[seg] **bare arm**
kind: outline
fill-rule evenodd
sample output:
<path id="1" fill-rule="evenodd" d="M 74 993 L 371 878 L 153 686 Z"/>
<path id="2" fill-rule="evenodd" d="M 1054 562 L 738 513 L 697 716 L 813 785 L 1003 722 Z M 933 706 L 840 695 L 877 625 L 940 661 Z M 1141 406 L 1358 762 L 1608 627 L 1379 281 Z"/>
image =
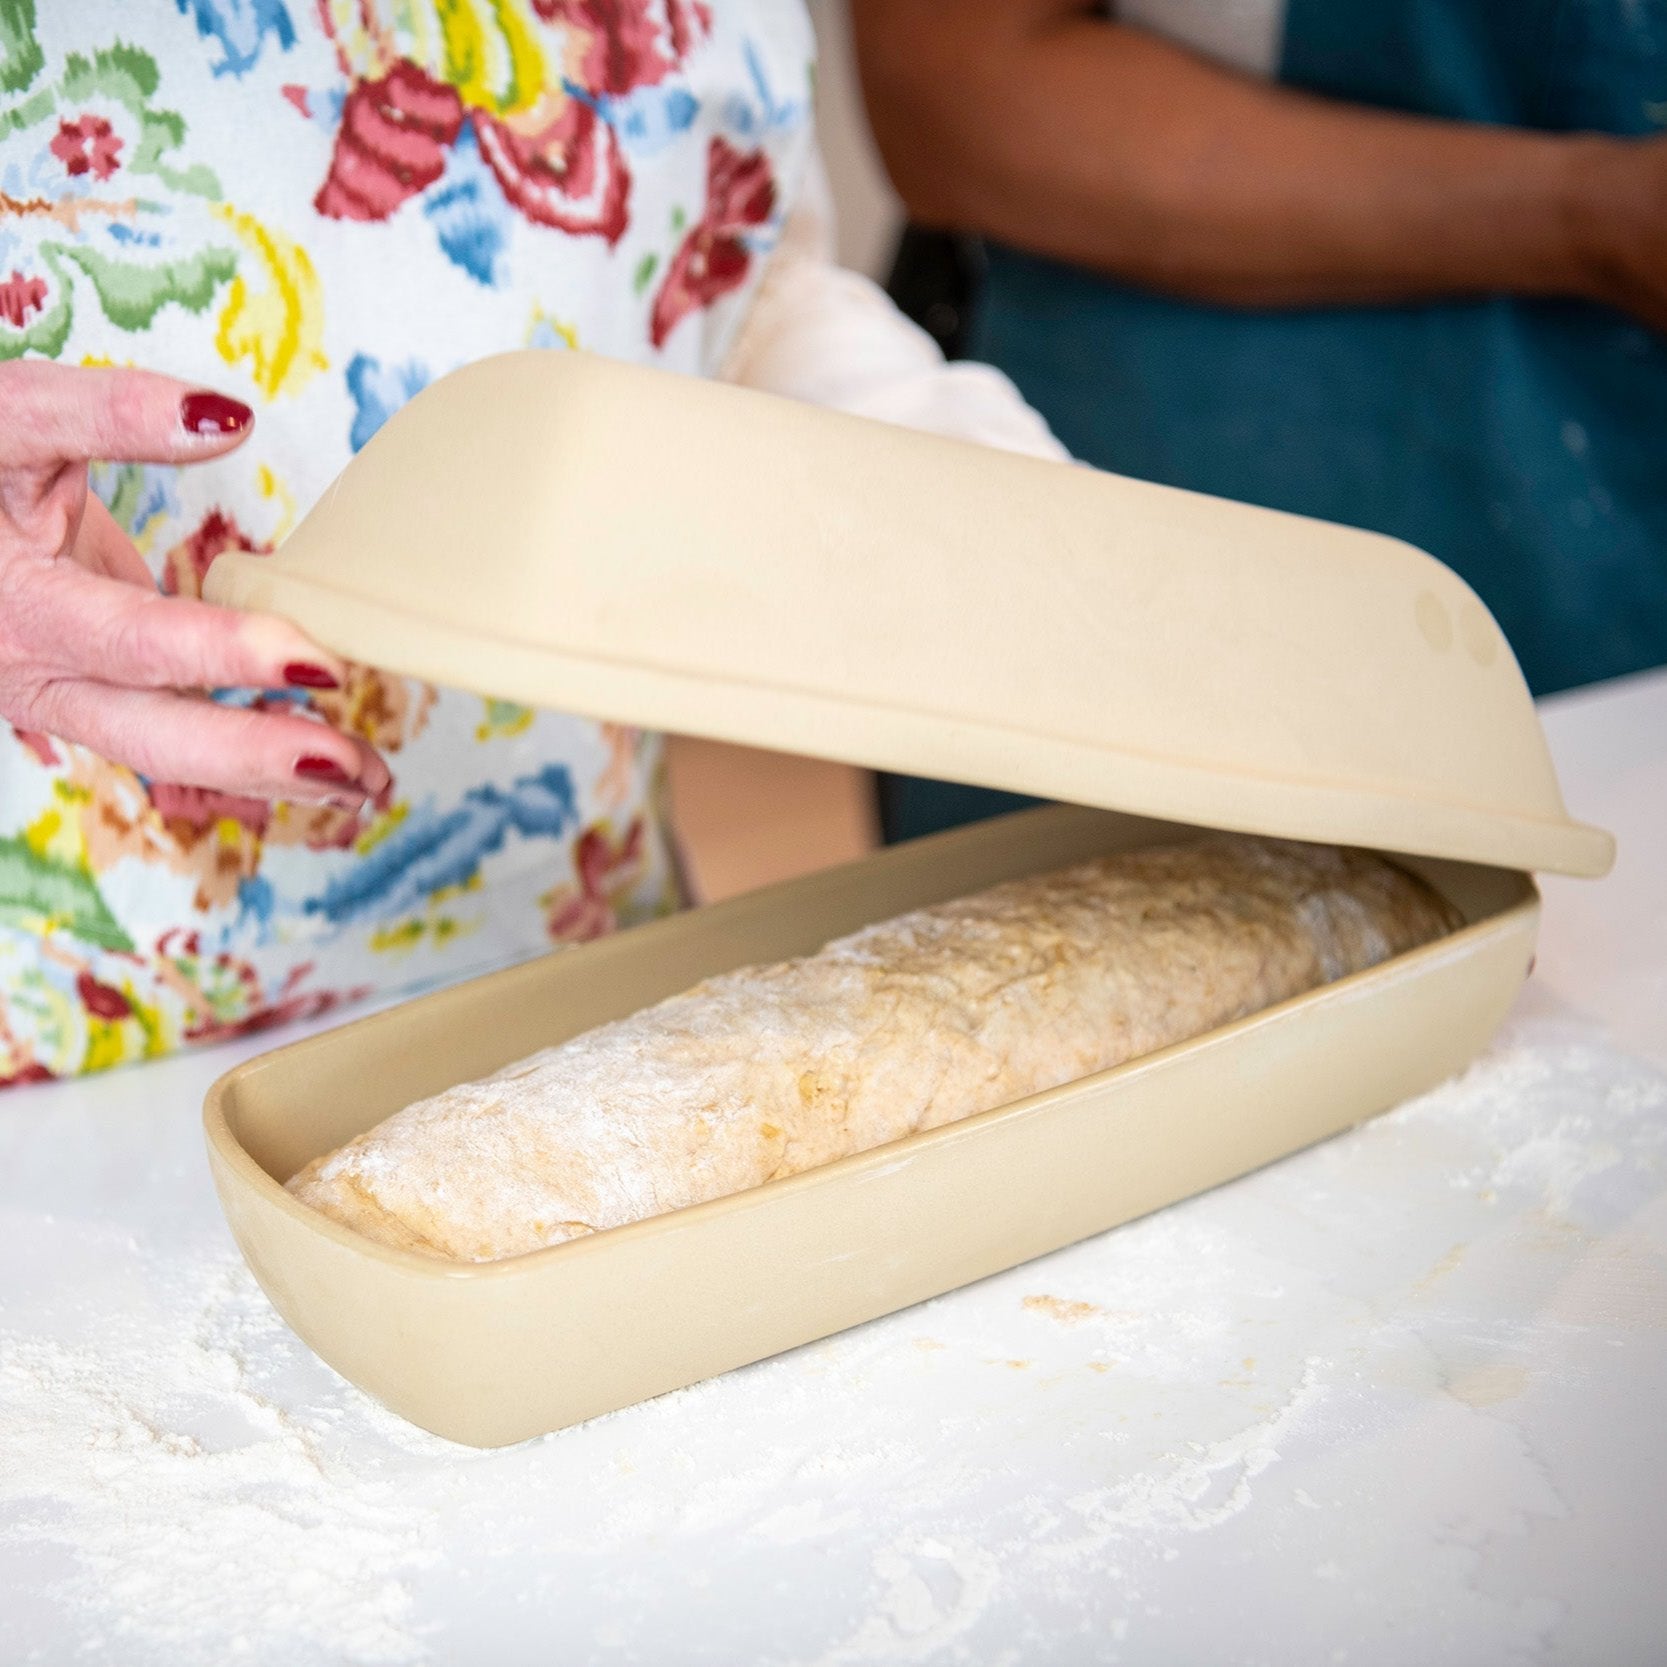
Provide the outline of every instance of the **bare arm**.
<path id="1" fill-rule="evenodd" d="M 671 736 L 667 754 L 673 820 L 685 872 L 695 902 L 704 903 L 853 860 L 876 848 L 880 838 L 873 774 L 854 766 L 740 747 L 694 737 Z"/>
<path id="2" fill-rule="evenodd" d="M 1107 22 L 1082 0 L 852 0 L 862 78 L 877 139 L 899 191 L 918 220 L 974 231 L 1176 295 L 1240 306 L 1362 302 L 1498 291 L 1585 296 L 1623 306 L 1667 329 L 1667 143 L 1539 133 L 1412 117 L 1321 99 L 1236 74 L 1144 31 Z"/>

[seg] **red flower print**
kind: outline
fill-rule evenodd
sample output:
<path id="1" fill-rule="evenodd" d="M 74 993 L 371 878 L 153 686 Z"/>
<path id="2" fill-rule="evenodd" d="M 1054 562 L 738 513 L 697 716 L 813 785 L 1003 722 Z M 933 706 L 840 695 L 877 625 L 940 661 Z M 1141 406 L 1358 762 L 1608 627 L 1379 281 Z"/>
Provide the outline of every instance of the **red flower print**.
<path id="1" fill-rule="evenodd" d="M 270 554 L 271 544 L 258 542 L 242 529 L 234 517 L 216 507 L 210 509 L 194 531 L 168 551 L 164 563 L 161 583 L 164 593 L 194 598 L 201 597 L 203 580 L 214 559 L 228 550 Z"/>
<path id="2" fill-rule="evenodd" d="M 204 847 L 214 860 L 232 862 L 240 872 L 247 855 L 218 836 L 222 824 L 233 823 L 247 831 L 255 840 L 280 845 L 299 845 L 315 851 L 350 849 L 365 829 L 365 810 L 346 810 L 327 805 L 291 802 L 281 821 L 275 819 L 275 806 L 268 800 L 236 796 L 212 789 L 154 781 L 148 788 L 149 803 L 171 838 L 183 851 Z M 259 845 L 253 846 L 251 854 L 258 860 Z"/>
<path id="3" fill-rule="evenodd" d="M 603 825 L 593 825 L 581 835 L 573 854 L 578 885 L 560 887 L 545 899 L 550 911 L 547 923 L 550 938 L 562 942 L 586 942 L 609 934 L 617 928 L 616 897 L 638 874 L 643 856 L 644 826 L 641 817 L 634 819 L 622 840 L 614 842 Z"/>
<path id="4" fill-rule="evenodd" d="M 49 291 L 45 282 L 40 276 L 25 278 L 15 267 L 10 278 L 0 282 L 0 317 L 14 328 L 21 330 L 30 314 L 42 311 Z"/>
<path id="5" fill-rule="evenodd" d="M 50 152 L 62 162 L 69 176 L 76 177 L 90 173 L 100 181 L 109 179 L 117 170 L 123 142 L 104 117 L 84 113 L 77 121 L 60 119 L 57 135 L 50 142 Z"/>
<path id="6" fill-rule="evenodd" d="M 535 0 L 535 9 L 543 21 L 565 23 L 583 42 L 577 66 L 577 80 L 591 93 L 618 97 L 642 86 L 657 85 L 673 70 L 711 26 L 710 6 L 683 0 L 665 0 L 663 21 L 649 0 Z"/>
<path id="7" fill-rule="evenodd" d="M 223 821 L 234 822 L 258 836 L 265 834 L 271 820 L 273 807 L 268 800 L 242 797 L 211 789 L 153 781 L 149 788 L 150 803 L 169 830 L 182 843 L 192 843 L 212 832 Z"/>
<path id="8" fill-rule="evenodd" d="M 314 198 L 317 211 L 325 217 L 364 221 L 383 220 L 438 179 L 445 167 L 445 152 L 460 133 L 465 110 L 456 91 L 407 60 L 399 60 L 381 79 L 357 82 L 347 96 L 327 179 Z"/>
<path id="9" fill-rule="evenodd" d="M 681 61 L 699 40 L 710 32 L 712 24 L 712 9 L 704 0 L 666 0 L 669 38 L 676 60 Z"/>
<path id="10" fill-rule="evenodd" d="M 291 967 L 281 987 L 269 998 L 263 991 L 258 971 L 250 962 L 224 952 L 205 955 L 200 933 L 171 927 L 156 940 L 155 957 L 169 964 L 176 979 L 194 990 L 198 1004 L 194 1021 L 185 1031 L 185 1041 L 218 1041 L 253 1033 L 285 1023 L 319 1016 L 346 1002 L 361 1000 L 372 992 L 367 985 L 344 991 L 307 991 L 301 987 L 316 969 L 311 961 Z"/>
<path id="11" fill-rule="evenodd" d="M 268 1005 L 260 1006 L 241 1018 L 232 1021 L 206 1020 L 197 1023 L 186 1030 L 185 1039 L 191 1042 L 222 1041 L 253 1034 L 282 1025 L 323 1016 L 342 1004 L 365 999 L 371 992 L 370 985 L 343 992 L 315 992 L 292 995 Z"/>
<path id="12" fill-rule="evenodd" d="M 530 134 L 475 110 L 472 117 L 479 148 L 509 202 L 531 221 L 574 234 L 599 234 L 612 246 L 627 228 L 630 175 L 614 131 L 587 105 L 574 98 L 566 98 L 554 120 Z"/>
<path id="13" fill-rule="evenodd" d="M 272 1001 L 261 999 L 258 976 L 252 967 L 223 954 L 213 958 L 212 968 L 221 975 L 228 973 L 242 986 L 251 1004 L 241 1016 L 232 1019 L 205 1017 L 186 1029 L 185 1038 L 191 1042 L 221 1041 L 252 1034 L 284 1024 L 323 1016 L 342 1004 L 362 1000 L 371 993 L 369 985 L 345 991 L 303 991 L 299 987 L 315 970 L 310 962 L 294 967 Z"/>
<path id="14" fill-rule="evenodd" d="M 53 1072 L 41 1063 L 31 1061 L 12 1073 L 0 1078 L 0 1089 L 32 1083 L 56 1080 Z"/>
<path id="15" fill-rule="evenodd" d="M 674 328 L 687 314 L 705 307 L 743 283 L 750 265 L 751 253 L 739 233 L 768 220 L 774 206 L 775 191 L 767 157 L 760 151 L 743 154 L 716 135 L 710 142 L 708 157 L 707 203 L 702 217 L 689 231 L 667 269 L 651 313 L 651 340 L 656 348 L 662 347 Z"/>
<path id="16" fill-rule="evenodd" d="M 123 993 L 111 986 L 95 980 L 90 973 L 83 971 L 77 977 L 77 994 L 87 1012 L 94 1017 L 107 1021 L 118 1021 L 132 1016 L 132 1005 Z"/>

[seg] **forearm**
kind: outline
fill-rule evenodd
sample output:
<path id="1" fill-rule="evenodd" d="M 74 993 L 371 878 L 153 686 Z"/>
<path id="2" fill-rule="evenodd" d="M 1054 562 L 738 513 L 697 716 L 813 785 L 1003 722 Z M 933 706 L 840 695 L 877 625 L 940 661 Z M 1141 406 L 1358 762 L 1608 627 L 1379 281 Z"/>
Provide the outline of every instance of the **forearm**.
<path id="1" fill-rule="evenodd" d="M 1584 292 L 1574 182 L 1584 140 L 1398 115 L 1324 100 L 1240 76 L 1146 33 L 1102 21 L 1074 0 L 961 0 L 952 19 L 936 0 L 857 0 L 855 11 L 865 84 L 877 138 L 902 195 L 921 220 L 971 230 L 1166 292 L 1230 304 L 1277 306 L 1510 290 L 1543 294 Z"/>
<path id="2" fill-rule="evenodd" d="M 880 838 L 873 774 L 856 766 L 741 747 L 695 737 L 670 736 L 666 745 L 673 825 L 692 902 L 706 903 L 853 860 L 876 848 Z"/>

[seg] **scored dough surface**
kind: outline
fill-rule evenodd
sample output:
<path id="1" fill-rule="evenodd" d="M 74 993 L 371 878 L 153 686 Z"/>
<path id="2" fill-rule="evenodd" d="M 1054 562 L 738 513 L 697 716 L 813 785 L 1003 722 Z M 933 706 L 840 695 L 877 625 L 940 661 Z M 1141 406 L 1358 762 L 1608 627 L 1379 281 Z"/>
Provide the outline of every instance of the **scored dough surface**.
<path id="1" fill-rule="evenodd" d="M 922 909 L 856 931 L 808 957 L 721 974 L 648 1008 L 408 1107 L 299 1172 L 287 1185 L 299 1200 L 381 1242 L 461 1261 L 491 1261 L 735 1192 L 984 1111 L 1182 1041 L 1408 950 L 1458 926 L 1458 914 L 1418 879 L 1368 853 L 1232 835 L 1108 856 Z"/>

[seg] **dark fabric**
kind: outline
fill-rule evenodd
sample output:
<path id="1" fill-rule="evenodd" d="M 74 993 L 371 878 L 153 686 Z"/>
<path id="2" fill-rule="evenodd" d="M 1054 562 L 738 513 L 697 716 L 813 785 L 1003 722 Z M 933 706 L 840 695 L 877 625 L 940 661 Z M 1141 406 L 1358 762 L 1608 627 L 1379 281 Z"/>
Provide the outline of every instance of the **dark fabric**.
<path id="1" fill-rule="evenodd" d="M 879 778 L 880 821 L 883 838 L 889 844 L 945 830 L 1040 803 L 1037 799 L 969 785 L 886 773 Z"/>
<path id="2" fill-rule="evenodd" d="M 973 351 L 1006 370 L 1078 457 L 1118 472 L 1383 531 L 1428 550 L 1468 579 L 1499 620 L 1537 694 L 1667 662 L 1667 342 L 1612 313 L 1574 303 L 1525 304 L 1501 298 L 1473 304 L 1251 315 L 1182 304 L 1118 289 L 1082 272 L 995 249 L 975 326 Z"/>
<path id="3" fill-rule="evenodd" d="M 1256 314 L 1162 299 L 1050 261 L 992 247 L 967 346 L 1007 371 L 1077 455 L 1107 469 L 1393 533 L 1429 550 L 1468 579 L 1498 617 L 1538 694 L 1667 662 L 1667 340 L 1617 312 L 1584 303 L 1509 300 Z M 1640 135 L 1667 122 L 1667 0 L 1373 0 L 1291 0 L 1280 75 L 1292 84 L 1344 99 L 1460 119 Z"/>

